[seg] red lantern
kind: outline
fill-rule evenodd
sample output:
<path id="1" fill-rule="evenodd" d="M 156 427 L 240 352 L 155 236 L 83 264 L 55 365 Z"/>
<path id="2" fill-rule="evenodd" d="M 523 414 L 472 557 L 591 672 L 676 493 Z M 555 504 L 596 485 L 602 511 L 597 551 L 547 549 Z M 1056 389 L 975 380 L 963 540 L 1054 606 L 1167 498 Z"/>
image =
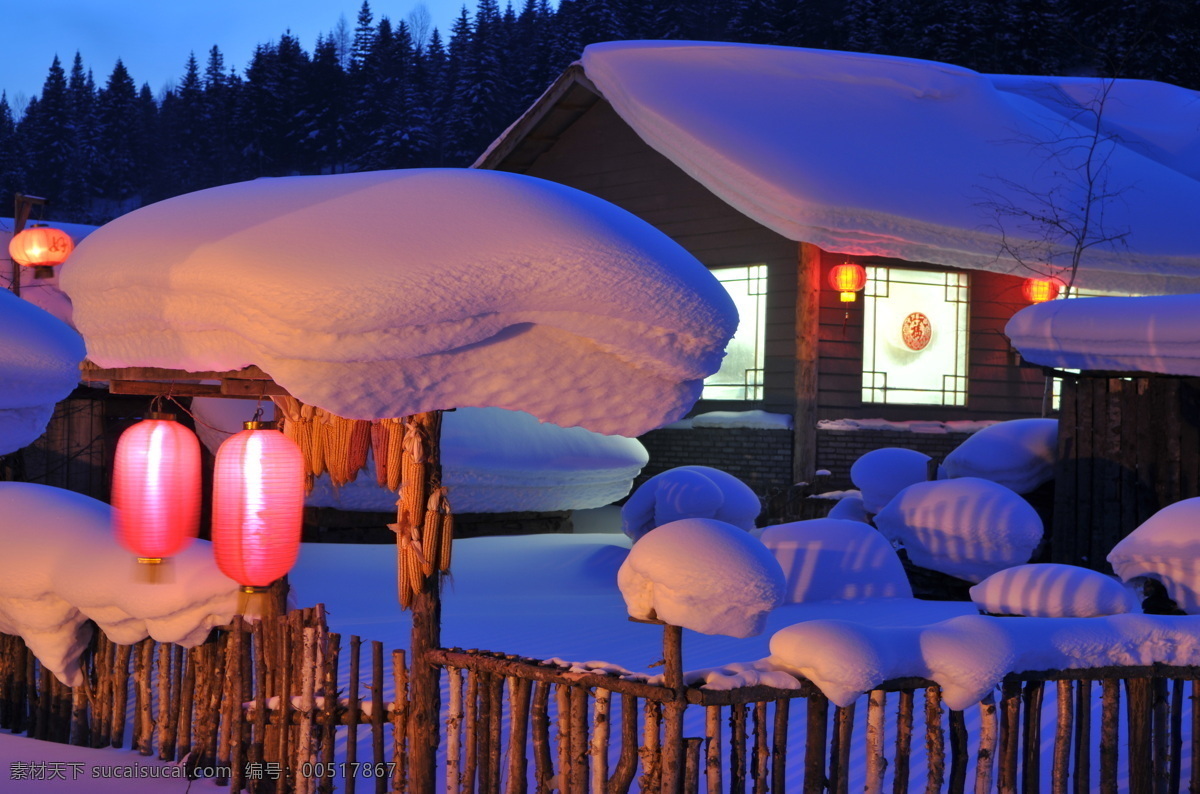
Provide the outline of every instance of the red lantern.
<path id="1" fill-rule="evenodd" d="M 299 446 L 276 430 L 272 422 L 245 422 L 244 430 L 228 438 L 218 449 L 215 462 L 212 533 L 214 552 L 218 566 L 226 575 L 248 588 L 264 588 L 287 573 L 298 557 L 304 502 L 304 464 Z"/>
<path id="2" fill-rule="evenodd" d="M 1063 285 L 1059 279 L 1052 277 L 1043 279 L 1030 277 L 1024 281 L 1022 291 L 1025 299 L 1031 303 L 1039 303 L 1053 300 L 1057 298 Z"/>
<path id="3" fill-rule="evenodd" d="M 74 244 L 70 236 L 61 230 L 38 224 L 23 230 L 12 237 L 9 244 L 9 256 L 20 265 L 35 268 L 35 274 L 41 278 L 50 275 L 49 268 L 62 264 L 73 250 Z"/>
<path id="4" fill-rule="evenodd" d="M 120 544 L 137 555 L 141 563 L 157 563 L 180 552 L 198 534 L 201 486 L 199 442 L 192 431 L 176 422 L 174 414 L 150 413 L 146 419 L 132 426 L 120 436 L 115 455 L 112 503 L 115 509 L 115 533 Z"/>
<path id="5" fill-rule="evenodd" d="M 863 289 L 866 283 L 866 272 L 862 266 L 854 263 L 843 263 L 832 268 L 829 275 L 829 282 L 832 287 L 840 292 L 840 301 L 845 302 L 851 302 L 855 300 L 855 293 Z"/>

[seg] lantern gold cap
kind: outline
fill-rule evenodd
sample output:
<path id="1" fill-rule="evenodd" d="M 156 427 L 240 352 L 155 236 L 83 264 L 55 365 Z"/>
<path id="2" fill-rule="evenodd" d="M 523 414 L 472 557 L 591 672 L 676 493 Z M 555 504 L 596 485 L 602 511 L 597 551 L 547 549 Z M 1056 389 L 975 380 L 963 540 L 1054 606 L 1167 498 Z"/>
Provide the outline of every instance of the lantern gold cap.
<path id="1" fill-rule="evenodd" d="M 146 420 L 173 421 L 178 417 L 175 413 L 150 411 L 145 414 L 143 418 Z"/>
<path id="2" fill-rule="evenodd" d="M 269 587 L 247 585 L 243 585 L 240 589 L 242 593 L 251 594 L 255 594 L 268 592 Z"/>
<path id="3" fill-rule="evenodd" d="M 278 427 L 276 421 L 244 421 L 243 426 L 244 430 L 274 430 Z"/>
<path id="4" fill-rule="evenodd" d="M 151 565 L 158 565 L 163 563 L 163 558 L 159 557 L 138 557 L 136 561 L 140 564 Z"/>

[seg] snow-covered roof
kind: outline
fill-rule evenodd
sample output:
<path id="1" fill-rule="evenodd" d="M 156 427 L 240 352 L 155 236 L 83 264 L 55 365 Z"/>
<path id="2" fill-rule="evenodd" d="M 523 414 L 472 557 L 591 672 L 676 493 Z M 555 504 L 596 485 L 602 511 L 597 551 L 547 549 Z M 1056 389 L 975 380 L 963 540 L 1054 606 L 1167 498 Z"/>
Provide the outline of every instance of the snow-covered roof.
<path id="1" fill-rule="evenodd" d="M 1038 143 L 1057 142 L 1085 131 L 1069 120 L 1103 88 L 1101 80 L 986 75 L 952 65 L 889 56 L 742 44 L 682 42 L 612 42 L 587 46 L 580 61 L 585 77 L 644 141 L 737 210 L 787 238 L 845 254 L 874 255 L 999 272 L 1014 271 L 1014 260 L 1003 258 L 995 211 L 980 206 L 994 190 L 1020 207 L 1037 209 L 1021 191 L 1042 196 L 1065 185 Z M 1196 92 L 1160 83 L 1119 79 L 1113 84 L 1103 107 L 1101 135 L 1118 137 L 1108 163 L 1108 188 L 1119 195 L 1105 207 L 1105 228 L 1111 235 L 1127 230 L 1127 251 L 1088 250 L 1076 284 L 1119 292 L 1162 293 L 1200 289 L 1200 228 L 1191 217 L 1200 200 L 1200 103 Z M 1004 181 L 1021 187 L 1016 195 L 1007 195 Z"/>
<path id="2" fill-rule="evenodd" d="M 1139 372 L 1200 376 L 1200 294 L 1116 298 L 1100 297 L 1075 300 L 1058 300 L 1034 305 L 1021 310 L 1006 325 L 1005 332 L 1025 360 L 1036 364 L 1059 368 L 1106 371 Z"/>
<path id="3" fill-rule="evenodd" d="M 256 364 L 299 400 L 348 418 L 380 418 L 462 406 L 492 406 L 526 411 L 543 420 L 609 434 L 635 435 L 682 417 L 699 396 L 703 377 L 716 371 L 738 319 L 732 301 L 716 279 L 685 250 L 648 224 L 607 202 L 568 187 L 520 175 L 464 169 L 412 170 L 254 180 L 175 197 L 122 216 L 87 237 L 64 266 L 61 278 L 92 361 L 103 367 L 152 366 L 198 371 L 233 370 Z"/>

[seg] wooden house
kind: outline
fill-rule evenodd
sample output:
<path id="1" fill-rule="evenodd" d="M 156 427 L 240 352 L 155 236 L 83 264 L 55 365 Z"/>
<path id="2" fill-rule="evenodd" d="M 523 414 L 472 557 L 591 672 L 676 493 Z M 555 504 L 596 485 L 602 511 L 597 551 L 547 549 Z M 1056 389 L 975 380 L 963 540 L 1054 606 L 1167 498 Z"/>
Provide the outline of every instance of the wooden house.
<path id="1" fill-rule="evenodd" d="M 743 321 L 721 372 L 709 379 L 694 413 L 759 409 L 793 417 L 792 433 L 749 428 L 660 429 L 642 438 L 652 454 L 647 474 L 687 462 L 721 466 L 766 494 L 831 469 L 834 484 L 847 484 L 849 465 L 867 449 L 904 445 L 940 458 L 961 441 L 973 421 L 1040 416 L 1046 384 L 1042 371 L 1023 365 L 1002 331 L 1010 316 L 1028 304 L 1021 287 L 1031 272 L 1000 256 L 1002 232 L 982 230 L 990 220 L 967 196 L 989 164 L 1030 166 L 1028 152 L 1007 149 L 977 125 L 983 111 L 948 108 L 946 99 L 977 93 L 994 102 L 998 93 L 985 76 L 956 67 L 893 58 L 745 45 L 620 42 L 592 46 L 477 161 L 474 167 L 506 170 L 563 183 L 611 201 L 662 230 L 709 267 L 736 297 Z M 866 268 L 866 288 L 848 302 L 829 284 L 832 269 L 847 262 Z M 1128 289 L 1124 266 L 1098 259 L 1093 284 L 1108 289 Z"/>

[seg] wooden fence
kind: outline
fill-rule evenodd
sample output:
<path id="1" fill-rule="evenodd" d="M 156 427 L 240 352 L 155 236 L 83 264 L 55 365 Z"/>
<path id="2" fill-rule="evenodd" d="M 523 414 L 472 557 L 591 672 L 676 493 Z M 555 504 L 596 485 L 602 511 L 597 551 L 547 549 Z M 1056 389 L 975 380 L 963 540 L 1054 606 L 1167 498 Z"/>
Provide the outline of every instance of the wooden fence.
<path id="1" fill-rule="evenodd" d="M 1161 666 L 1015 675 L 971 714 L 945 709 L 938 686 L 920 678 L 890 682 L 847 707 L 835 707 L 806 680 L 796 690 L 757 686 L 714 691 L 682 685 L 677 643 L 667 642 L 663 681 L 627 680 L 599 671 L 481 651 L 434 649 L 428 661 L 442 669 L 444 699 L 438 788 L 449 794 L 535 792 L 787 792 L 848 794 L 851 778 L 861 779 L 867 792 L 1038 792 L 1046 770 L 1052 794 L 1129 791 L 1135 794 L 1200 790 L 1200 709 L 1184 707 L 1200 698 L 1200 669 Z M 38 738 L 95 747 L 128 745 L 143 754 L 185 763 L 195 776 L 216 777 L 236 792 L 408 791 L 407 674 L 405 652 L 385 653 L 381 643 L 350 638 L 347 648 L 327 628 L 319 606 L 251 625 L 239 619 L 190 650 L 149 640 L 123 647 L 98 636 L 85 656 L 86 685 L 67 689 L 37 662 L 18 637 L 0 636 L 0 726 Z M 1048 762 L 1043 757 L 1044 738 L 1053 745 Z M 386 698 L 385 680 L 401 698 Z M 1042 737 L 1043 725 L 1053 723 L 1053 736 Z"/>

